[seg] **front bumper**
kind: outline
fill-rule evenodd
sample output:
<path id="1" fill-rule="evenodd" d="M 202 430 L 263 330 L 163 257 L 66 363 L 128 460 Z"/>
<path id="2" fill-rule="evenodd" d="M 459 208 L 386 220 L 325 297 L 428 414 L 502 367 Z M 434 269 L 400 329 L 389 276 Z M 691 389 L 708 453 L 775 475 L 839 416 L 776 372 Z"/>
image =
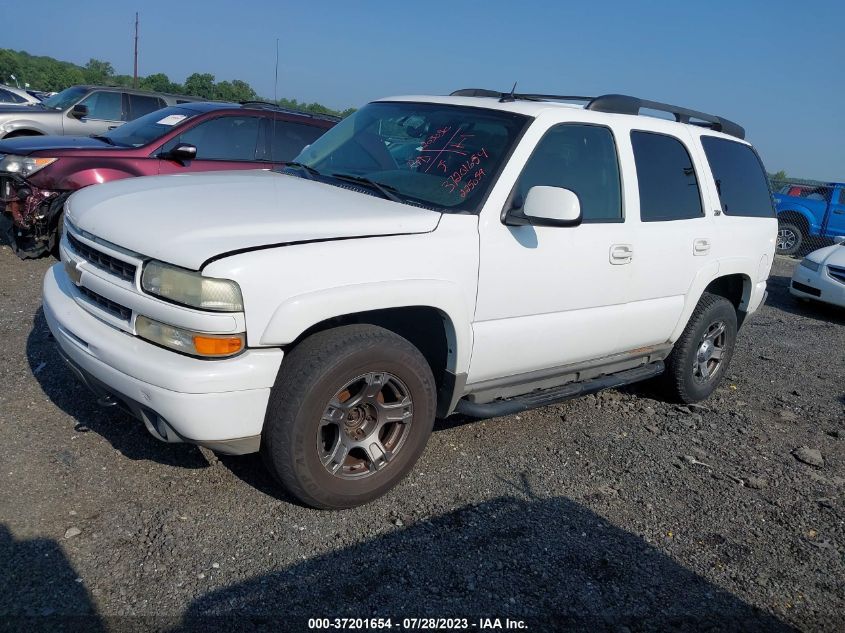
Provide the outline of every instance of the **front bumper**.
<path id="1" fill-rule="evenodd" d="M 812 271 L 807 268 L 797 265 L 793 274 L 789 289 L 791 294 L 799 298 L 816 300 L 845 308 L 845 283 L 836 280 L 829 276 L 827 266 L 823 264 L 818 271 Z"/>
<path id="2" fill-rule="evenodd" d="M 158 347 L 111 326 L 93 316 L 78 305 L 73 296 L 73 284 L 61 264 L 56 264 L 46 273 L 43 289 L 44 314 L 62 355 L 74 371 L 98 396 L 101 404 L 119 406 L 144 422 L 151 434 L 163 441 L 196 443 L 226 453 L 242 454 L 258 450 L 269 395 L 283 357 L 280 349 L 251 349 L 233 358 L 220 360 L 195 359 Z"/>

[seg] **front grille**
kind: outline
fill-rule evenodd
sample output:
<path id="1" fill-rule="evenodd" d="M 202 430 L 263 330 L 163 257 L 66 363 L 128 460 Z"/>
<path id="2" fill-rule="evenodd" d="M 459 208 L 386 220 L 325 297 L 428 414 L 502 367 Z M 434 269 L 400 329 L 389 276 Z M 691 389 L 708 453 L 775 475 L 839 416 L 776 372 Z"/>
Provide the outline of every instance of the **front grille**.
<path id="1" fill-rule="evenodd" d="M 792 287 L 796 290 L 813 296 L 820 297 L 822 292 L 820 290 L 796 281 L 792 281 Z"/>
<path id="2" fill-rule="evenodd" d="M 840 282 L 845 283 L 845 267 L 836 266 L 828 265 L 828 271 L 831 277 L 835 279 Z"/>
<path id="3" fill-rule="evenodd" d="M 119 318 L 128 322 L 130 320 L 132 311 L 128 308 L 122 305 L 108 299 L 96 293 L 85 287 L 78 287 L 79 291 L 87 298 L 107 312 Z"/>
<path id="4" fill-rule="evenodd" d="M 67 237 L 69 242 L 75 251 L 86 260 L 102 270 L 114 274 L 127 281 L 134 281 L 137 267 L 130 263 L 123 261 L 91 247 L 76 239 L 72 234 L 68 233 Z"/>

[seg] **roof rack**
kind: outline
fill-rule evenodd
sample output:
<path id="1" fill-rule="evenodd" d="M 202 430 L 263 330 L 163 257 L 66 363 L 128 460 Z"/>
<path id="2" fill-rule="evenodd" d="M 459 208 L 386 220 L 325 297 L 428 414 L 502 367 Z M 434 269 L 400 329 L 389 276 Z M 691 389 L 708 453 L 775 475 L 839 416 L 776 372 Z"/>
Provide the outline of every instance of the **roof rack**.
<path id="1" fill-rule="evenodd" d="M 743 127 L 725 118 L 681 107 L 619 94 L 609 94 L 596 97 L 508 93 L 482 89 L 462 89 L 454 92 L 449 96 L 480 97 L 490 97 L 499 98 L 500 102 L 519 100 L 536 101 L 586 101 L 585 109 L 600 112 L 639 115 L 641 109 L 665 112 L 673 115 L 677 122 L 705 127 L 731 135 L 741 139 L 745 139 L 745 131 Z"/>
<path id="2" fill-rule="evenodd" d="M 239 104 L 248 108 L 272 110 L 277 112 L 302 116 L 339 121 L 342 117 L 324 113 L 316 113 L 286 108 L 274 103 L 258 100 L 250 100 L 246 101 L 240 101 Z"/>

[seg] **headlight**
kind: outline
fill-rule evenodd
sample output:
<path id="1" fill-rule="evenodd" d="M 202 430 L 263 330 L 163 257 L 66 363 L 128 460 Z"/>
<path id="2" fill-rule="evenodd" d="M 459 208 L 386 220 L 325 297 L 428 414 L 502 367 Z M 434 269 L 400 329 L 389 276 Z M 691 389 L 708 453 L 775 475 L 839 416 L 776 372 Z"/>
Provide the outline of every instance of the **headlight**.
<path id="1" fill-rule="evenodd" d="M 58 158 L 27 157 L 12 155 L 5 155 L 0 161 L 0 171 L 18 174 L 25 177 L 31 175 L 56 161 Z"/>
<path id="2" fill-rule="evenodd" d="M 156 261 L 149 261 L 144 268 L 141 284 L 144 291 L 171 301 L 191 307 L 207 310 L 226 312 L 238 312 L 243 310 L 243 301 L 240 289 L 235 281 L 206 277 L 197 272 L 191 271 Z"/>
<path id="3" fill-rule="evenodd" d="M 800 266 L 807 268 L 813 272 L 817 272 L 820 268 L 821 264 L 805 257 L 800 261 Z"/>
<path id="4" fill-rule="evenodd" d="M 195 332 L 162 323 L 140 315 L 135 320 L 135 329 L 138 336 L 156 344 L 193 356 L 217 358 L 231 356 L 238 353 L 244 348 L 245 338 L 243 333 L 238 334 L 218 335 Z"/>

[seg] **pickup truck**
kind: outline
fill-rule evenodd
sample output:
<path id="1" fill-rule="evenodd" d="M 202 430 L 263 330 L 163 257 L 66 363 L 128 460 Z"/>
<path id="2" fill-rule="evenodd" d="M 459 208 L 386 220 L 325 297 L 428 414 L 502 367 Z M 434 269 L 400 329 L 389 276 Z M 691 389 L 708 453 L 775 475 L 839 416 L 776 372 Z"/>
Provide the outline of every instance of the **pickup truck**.
<path id="1" fill-rule="evenodd" d="M 740 327 L 764 300 L 778 228 L 765 170 L 740 126 L 718 116 L 617 94 L 592 98 L 517 94 L 471 89 L 444 96 L 395 97 L 370 103 L 320 137 L 281 170 L 177 175 L 123 180 L 79 190 L 66 203 L 60 262 L 47 271 L 43 288 L 44 314 L 64 359 L 102 404 L 122 407 L 162 442 L 190 442 L 233 455 L 259 451 L 275 479 L 302 502 L 320 508 L 345 508 L 371 501 L 397 484 L 421 456 L 436 417 L 504 415 L 655 377 L 675 401 L 692 402 L 708 397 L 727 373 Z M 639 114 L 641 108 L 671 113 L 673 121 Z"/>
<path id="2" fill-rule="evenodd" d="M 830 183 L 822 186 L 784 185 L 774 195 L 777 210 L 779 227 L 778 229 L 777 254 L 792 255 L 807 247 L 809 238 L 828 243 L 840 236 L 845 236 L 845 183 Z M 811 249 L 824 245 L 817 242 Z"/>

